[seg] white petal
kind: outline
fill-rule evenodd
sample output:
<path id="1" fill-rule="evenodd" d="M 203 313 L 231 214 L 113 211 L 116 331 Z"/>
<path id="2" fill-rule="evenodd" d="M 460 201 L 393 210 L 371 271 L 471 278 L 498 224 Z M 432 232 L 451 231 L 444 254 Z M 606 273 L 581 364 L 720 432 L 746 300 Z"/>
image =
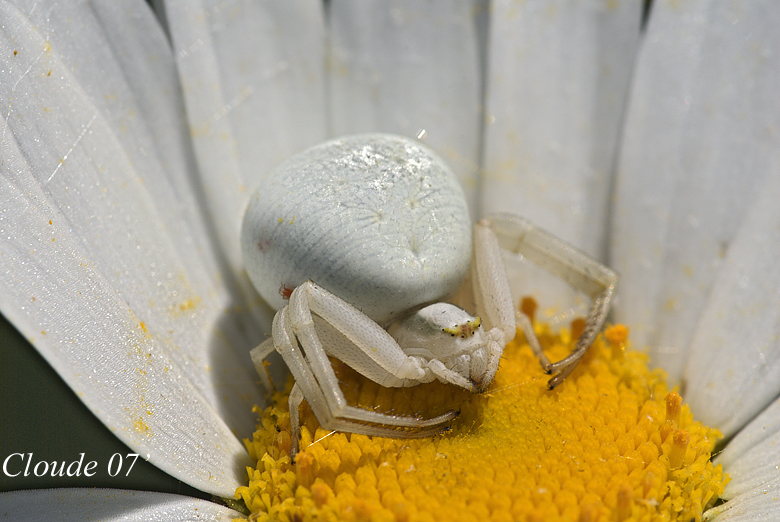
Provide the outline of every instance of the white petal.
<path id="1" fill-rule="evenodd" d="M 518 213 L 592 255 L 603 257 L 607 204 L 619 125 L 640 28 L 641 3 L 634 1 L 573 2 L 551 0 L 522 2 L 495 2 L 491 14 L 487 92 L 486 96 L 487 116 L 484 159 L 485 177 L 482 205 L 484 212 L 502 211 Z"/>
<path id="2" fill-rule="evenodd" d="M 111 29 L 98 32 L 109 45 L 97 46 L 83 34 L 58 45 L 58 52 L 69 52 L 65 60 L 93 99 L 107 99 L 107 111 L 116 122 L 114 126 L 124 130 L 118 135 L 138 171 L 146 173 L 143 183 L 151 185 L 150 193 L 157 201 L 158 209 L 166 214 L 166 222 L 172 230 L 171 240 L 194 244 L 200 260 L 213 278 L 220 269 L 214 241 L 210 242 L 205 223 L 206 213 L 193 191 L 196 168 L 187 126 L 180 86 L 169 43 L 150 11 L 141 2 L 130 0 L 93 3 L 91 7 L 99 26 Z M 113 56 L 118 62 L 122 75 L 108 75 L 106 68 Z M 151 175 L 158 167 L 145 165 L 155 160 L 159 160 L 165 175 Z M 84 13 L 75 12 L 83 24 L 91 18 Z M 133 93 L 132 103 L 124 93 L 127 88 Z M 108 90 L 115 92 L 114 96 L 104 96 Z M 104 81 L 95 83 L 94 78 L 101 76 Z M 69 29 L 71 34 L 85 29 Z M 26 0 L 33 5 L 38 0 Z M 144 128 L 148 128 L 149 136 L 145 135 Z M 139 110 L 139 118 L 132 113 Z M 128 128 L 139 128 L 131 133 Z"/>
<path id="3" fill-rule="evenodd" d="M 4 493 L 0 494 L 0 511 L 5 519 L 21 522 L 46 520 L 53 522 L 79 522 L 87 520 L 96 522 L 215 521 L 226 522 L 238 518 L 243 518 L 241 514 L 228 508 L 203 500 L 168 494 L 137 491 L 128 491 L 105 489 L 57 489 L 55 490 L 33 490 Z"/>
<path id="4" fill-rule="evenodd" d="M 165 161 L 176 153 L 157 153 L 154 136 L 139 116 L 151 109 L 135 104 L 133 89 L 122 80 L 123 72 L 111 55 L 92 48 L 80 55 L 87 42 L 105 50 L 118 43 L 130 45 L 142 36 L 156 40 L 165 54 L 164 39 L 142 2 L 125 6 L 142 17 L 129 17 L 140 25 L 132 38 L 108 37 L 87 8 L 56 4 L 44 12 L 36 3 L 22 15 L 7 3 L 1 6 L 0 52 L 8 56 L 0 96 L 7 111 L 2 115 L 0 237 L 2 311 L 23 332 L 89 407 L 119 438 L 169 473 L 202 490 L 231 497 L 248 457 L 219 414 L 244 433 L 252 429 L 251 404 L 260 400 L 248 363 L 233 355 L 249 343 L 226 311 L 231 301 L 211 263 L 201 261 L 209 241 L 200 225 L 187 223 L 199 213 L 179 206 L 195 199 L 187 187 L 186 172 L 170 183 L 165 168 L 186 164 L 186 160 Z"/>
<path id="5" fill-rule="evenodd" d="M 166 14 L 185 97 L 188 121 L 207 200 L 225 255 L 248 295 L 255 295 L 243 270 L 239 240 L 241 222 L 250 194 L 277 164 L 292 154 L 324 139 L 326 135 L 324 81 L 324 17 L 322 4 L 318 0 L 268 1 L 261 2 L 244 0 L 227 4 L 219 0 L 171 0 L 166 3 Z"/>
<path id="6" fill-rule="evenodd" d="M 50 205 L 21 161 L 18 150 L 11 150 L 13 143 L 6 139 L 1 150 L 7 166 L 22 174 L 15 179 L 0 177 L 0 261 L 5 269 L 0 274 L 0 300 L 2 311 L 36 347 L 69 386 L 117 437 L 165 471 L 197 488 L 229 497 L 238 484 L 248 457 L 229 429 L 169 356 L 163 345 L 148 333 L 142 321 L 95 268 L 94 264 L 81 249 L 80 241 L 70 233 L 61 213 Z"/>
<path id="7" fill-rule="evenodd" d="M 106 3 L 95 7 L 96 17 L 85 5 L 61 4 L 46 12 L 31 6 L 28 19 L 20 31 L 34 27 L 53 47 L 52 68 L 38 61 L 14 88 L 8 114 L 42 119 L 48 128 L 21 145 L 35 151 L 28 160 L 39 179 L 46 173 L 45 186 L 68 215 L 75 233 L 84 240 L 86 248 L 95 256 L 116 289 L 138 298 L 131 302 L 144 321 L 151 332 L 161 334 L 177 348 L 173 354 L 193 382 L 238 430 L 252 430 L 253 424 L 247 412 L 261 397 L 254 391 L 255 378 L 247 353 L 253 344 L 232 317 L 222 317 L 231 300 L 214 254 L 214 244 L 206 231 L 204 212 L 193 193 L 193 158 L 182 129 L 183 110 L 168 42 L 148 8 L 140 1 Z M 89 188 L 83 172 L 74 173 L 83 185 L 77 190 L 61 180 L 63 172 L 58 162 L 87 126 L 92 133 L 100 123 L 98 113 L 111 128 L 104 149 L 122 147 L 115 155 L 97 151 L 120 162 L 121 174 L 112 173 Z M 69 91 L 54 77 L 58 63 L 75 74 Z M 26 55 L 16 55 L 18 75 L 38 57 L 28 47 Z M 157 275 L 175 283 L 173 287 L 150 281 L 147 287 L 139 283 Z M 55 127 L 75 124 L 84 126 L 66 135 Z M 221 398 L 229 394 L 245 399 L 229 405 Z M 215 339 L 212 326 L 217 320 L 224 339 Z M 174 259 L 175 266 L 163 263 L 164 252 Z M 150 251 L 161 251 L 158 260 L 148 258 Z M 107 172 L 107 164 L 102 164 L 97 173 Z M 49 147 L 46 158 L 40 140 Z M 65 102 L 69 112 L 57 110 Z M 127 249 L 144 260 L 133 259 Z M 135 243 L 128 244 L 127 238 L 136 237 Z M 76 158 L 69 156 L 64 168 Z M 176 271 L 187 275 L 186 283 Z M 131 265 L 121 274 L 122 265 Z M 123 190 L 112 191 L 113 184 Z"/>
<path id="8" fill-rule="evenodd" d="M 780 461 L 780 401 L 776 400 L 730 441 L 724 451 L 717 456 L 714 462 L 723 465 L 731 479 L 725 490 L 723 497 L 728 499 L 747 492 L 768 481 L 780 479 L 780 470 L 777 465 Z"/>
<path id="9" fill-rule="evenodd" d="M 653 362 L 667 370 L 673 383 L 679 380 L 693 332 L 730 244 L 748 210 L 762 188 L 762 181 L 772 170 L 780 145 L 780 106 L 777 102 L 777 88 L 780 83 L 780 31 L 780 11 L 774 1 L 655 2 L 638 63 L 624 134 L 616 194 L 611 263 L 622 274 L 617 320 L 631 325 L 635 347 L 650 346 Z"/>
<path id="10" fill-rule="evenodd" d="M 760 197 L 752 206 L 745 221 L 730 246 L 695 332 L 684 376 L 687 383 L 687 399 L 696 415 L 702 422 L 717 427 L 728 437 L 747 423 L 780 393 L 780 263 L 780 176 L 780 149 L 777 149 L 772 166 L 767 169 L 772 174 Z"/>
<path id="11" fill-rule="evenodd" d="M 494 1 L 491 12 L 486 101 L 487 112 L 483 161 L 484 175 L 481 207 L 483 213 L 502 212 L 516 213 L 598 258 L 605 258 L 607 209 L 618 132 L 640 28 L 641 3 L 634 1 L 605 1 L 577 2 L 550 0 L 521 2 Z M 513 285 L 522 295 L 534 295 L 545 313 L 555 321 L 583 313 L 584 308 L 567 310 L 569 290 L 562 284 L 530 268 L 527 274 L 519 274 Z"/>
<path id="12" fill-rule="evenodd" d="M 708 511 L 704 514 L 703 521 L 736 522 L 772 522 L 780 520 L 780 502 L 778 498 L 780 494 L 780 480 L 775 479 L 759 487 L 732 499 L 722 505 Z"/>
<path id="13" fill-rule="evenodd" d="M 473 217 L 477 215 L 477 205 L 480 116 L 480 86 L 477 43 L 472 8 L 469 2 L 398 0 L 391 1 L 335 0 L 330 7 L 331 63 L 329 69 L 332 121 L 332 135 L 382 131 L 414 137 L 425 131 L 423 140 L 443 157 L 461 179 Z"/>

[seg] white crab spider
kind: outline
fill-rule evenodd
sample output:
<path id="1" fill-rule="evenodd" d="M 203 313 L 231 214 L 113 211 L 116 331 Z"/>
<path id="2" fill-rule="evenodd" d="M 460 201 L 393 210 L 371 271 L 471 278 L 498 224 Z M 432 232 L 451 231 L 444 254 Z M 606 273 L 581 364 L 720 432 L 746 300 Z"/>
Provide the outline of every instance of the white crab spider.
<path id="1" fill-rule="evenodd" d="M 550 378 L 550 388 L 561 382 L 574 368 L 603 325 L 618 277 L 613 271 L 547 233 L 512 215 L 496 215 L 480 220 L 472 229 L 464 195 L 456 178 L 441 159 L 420 143 L 398 136 L 375 134 L 346 137 L 316 146 L 285 161 L 253 195 L 245 215 L 241 239 L 246 270 L 263 299 L 279 310 L 273 320 L 272 337 L 251 352 L 260 376 L 268 383 L 263 361 L 274 349 L 280 353 L 296 381 L 290 396 L 293 454 L 297 451 L 299 428 L 298 408 L 305 397 L 323 428 L 378 436 L 415 437 L 439 433 L 457 413 L 453 410 L 431 419 L 384 414 L 351 406 L 346 402 L 328 358 L 333 356 L 383 386 L 412 386 L 437 379 L 476 392 L 484 391 L 494 378 L 505 345 L 514 337 L 518 323 Z M 516 312 L 501 254 L 502 250 L 529 259 L 593 298 L 593 303 L 584 331 L 570 356 L 552 365 L 543 353 L 527 317 Z M 463 310 L 477 311 L 475 317 Z"/>

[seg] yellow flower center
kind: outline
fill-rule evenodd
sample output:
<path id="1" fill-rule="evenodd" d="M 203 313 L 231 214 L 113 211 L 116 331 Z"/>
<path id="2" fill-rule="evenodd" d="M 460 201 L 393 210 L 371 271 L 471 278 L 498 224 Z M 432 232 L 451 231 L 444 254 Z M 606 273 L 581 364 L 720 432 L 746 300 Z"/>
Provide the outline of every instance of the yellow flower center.
<path id="1" fill-rule="evenodd" d="M 237 489 L 236 498 L 243 498 L 254 520 L 316 520 L 427 521 L 442 520 L 549 521 L 700 520 L 702 512 L 720 496 L 729 478 L 709 458 L 720 433 L 695 421 L 677 393 L 668 391 L 662 371 L 647 369 L 645 355 L 626 350 L 627 328 L 617 324 L 601 335 L 571 376 L 552 392 L 547 389 L 548 375 L 544 374 L 521 334 L 506 349 L 494 382 L 485 394 L 473 395 L 439 383 L 400 389 L 384 388 L 337 364 L 337 371 L 348 401 L 376 411 L 431 416 L 455 407 L 461 409 L 449 432 L 426 440 L 392 439 L 324 431 L 306 406 L 301 408 L 302 427 L 301 451 L 292 465 L 289 458 L 290 428 L 286 394 L 277 394 L 273 405 L 264 411 L 252 441 L 244 441 L 258 469 L 248 469 L 249 485 Z M 536 324 L 537 333 L 551 361 L 563 358 L 573 348 L 572 335 L 567 329 L 555 335 L 547 325 Z"/>

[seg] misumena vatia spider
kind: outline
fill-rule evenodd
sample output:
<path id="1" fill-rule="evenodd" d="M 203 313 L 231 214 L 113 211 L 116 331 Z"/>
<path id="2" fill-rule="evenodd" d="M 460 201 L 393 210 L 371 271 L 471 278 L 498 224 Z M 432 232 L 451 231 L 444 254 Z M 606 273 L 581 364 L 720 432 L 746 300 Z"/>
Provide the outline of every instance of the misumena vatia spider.
<path id="1" fill-rule="evenodd" d="M 457 415 L 454 410 L 430 419 L 379 413 L 351 406 L 346 402 L 328 358 L 333 356 L 381 385 L 392 387 L 413 386 L 437 379 L 476 392 L 484 391 L 493 380 L 505 345 L 514 338 L 518 322 L 545 370 L 554 375 L 548 383 L 552 389 L 570 374 L 602 328 L 617 281 L 615 272 L 517 216 L 503 214 L 482 219 L 472 228 L 465 198 L 456 178 L 440 158 L 418 142 L 397 136 L 374 134 L 347 137 L 321 144 L 285 161 L 253 195 L 245 215 L 241 239 L 247 272 L 263 298 L 279 310 L 274 318 L 271 337 L 251 352 L 259 373 L 268 383 L 263 361 L 274 349 L 280 353 L 296 381 L 289 398 L 292 429 L 292 454 L 297 451 L 300 403 L 306 399 L 323 428 L 378 436 L 420 437 L 438 433 Z M 502 250 L 527 258 L 592 297 L 593 303 L 583 332 L 570 356 L 553 364 L 544 356 L 527 316 L 517 314 L 502 258 Z"/>

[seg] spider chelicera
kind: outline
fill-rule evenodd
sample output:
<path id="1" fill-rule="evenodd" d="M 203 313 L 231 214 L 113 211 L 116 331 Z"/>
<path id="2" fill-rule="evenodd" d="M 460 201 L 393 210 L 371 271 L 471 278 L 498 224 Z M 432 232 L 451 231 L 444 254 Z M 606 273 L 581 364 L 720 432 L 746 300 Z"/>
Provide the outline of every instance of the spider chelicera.
<path id="1" fill-rule="evenodd" d="M 382 386 L 403 387 L 439 380 L 476 392 L 485 391 L 494 378 L 504 348 L 520 326 L 545 371 L 553 375 L 548 386 L 556 387 L 575 367 L 604 324 L 617 281 L 617 273 L 515 215 L 503 214 L 482 218 L 472 228 L 466 201 L 458 181 L 440 157 L 418 142 L 400 136 L 371 134 L 346 137 L 315 146 L 283 162 L 253 195 L 245 215 L 241 239 L 246 270 L 261 296 L 277 309 L 270 338 L 252 351 L 252 358 L 265 382 L 269 383 L 263 361 L 274 349 L 280 353 L 296 381 L 289 398 L 294 457 L 300 432 L 298 407 L 305 398 L 323 428 L 378 436 L 421 437 L 441 432 L 457 413 L 453 410 L 429 419 L 373 412 L 347 404 L 328 357 L 334 357 Z M 521 256 L 566 281 L 593 299 L 586 326 L 570 356 L 551 364 L 542 350 L 527 316 L 517 313 L 502 259 L 502 250 Z"/>

